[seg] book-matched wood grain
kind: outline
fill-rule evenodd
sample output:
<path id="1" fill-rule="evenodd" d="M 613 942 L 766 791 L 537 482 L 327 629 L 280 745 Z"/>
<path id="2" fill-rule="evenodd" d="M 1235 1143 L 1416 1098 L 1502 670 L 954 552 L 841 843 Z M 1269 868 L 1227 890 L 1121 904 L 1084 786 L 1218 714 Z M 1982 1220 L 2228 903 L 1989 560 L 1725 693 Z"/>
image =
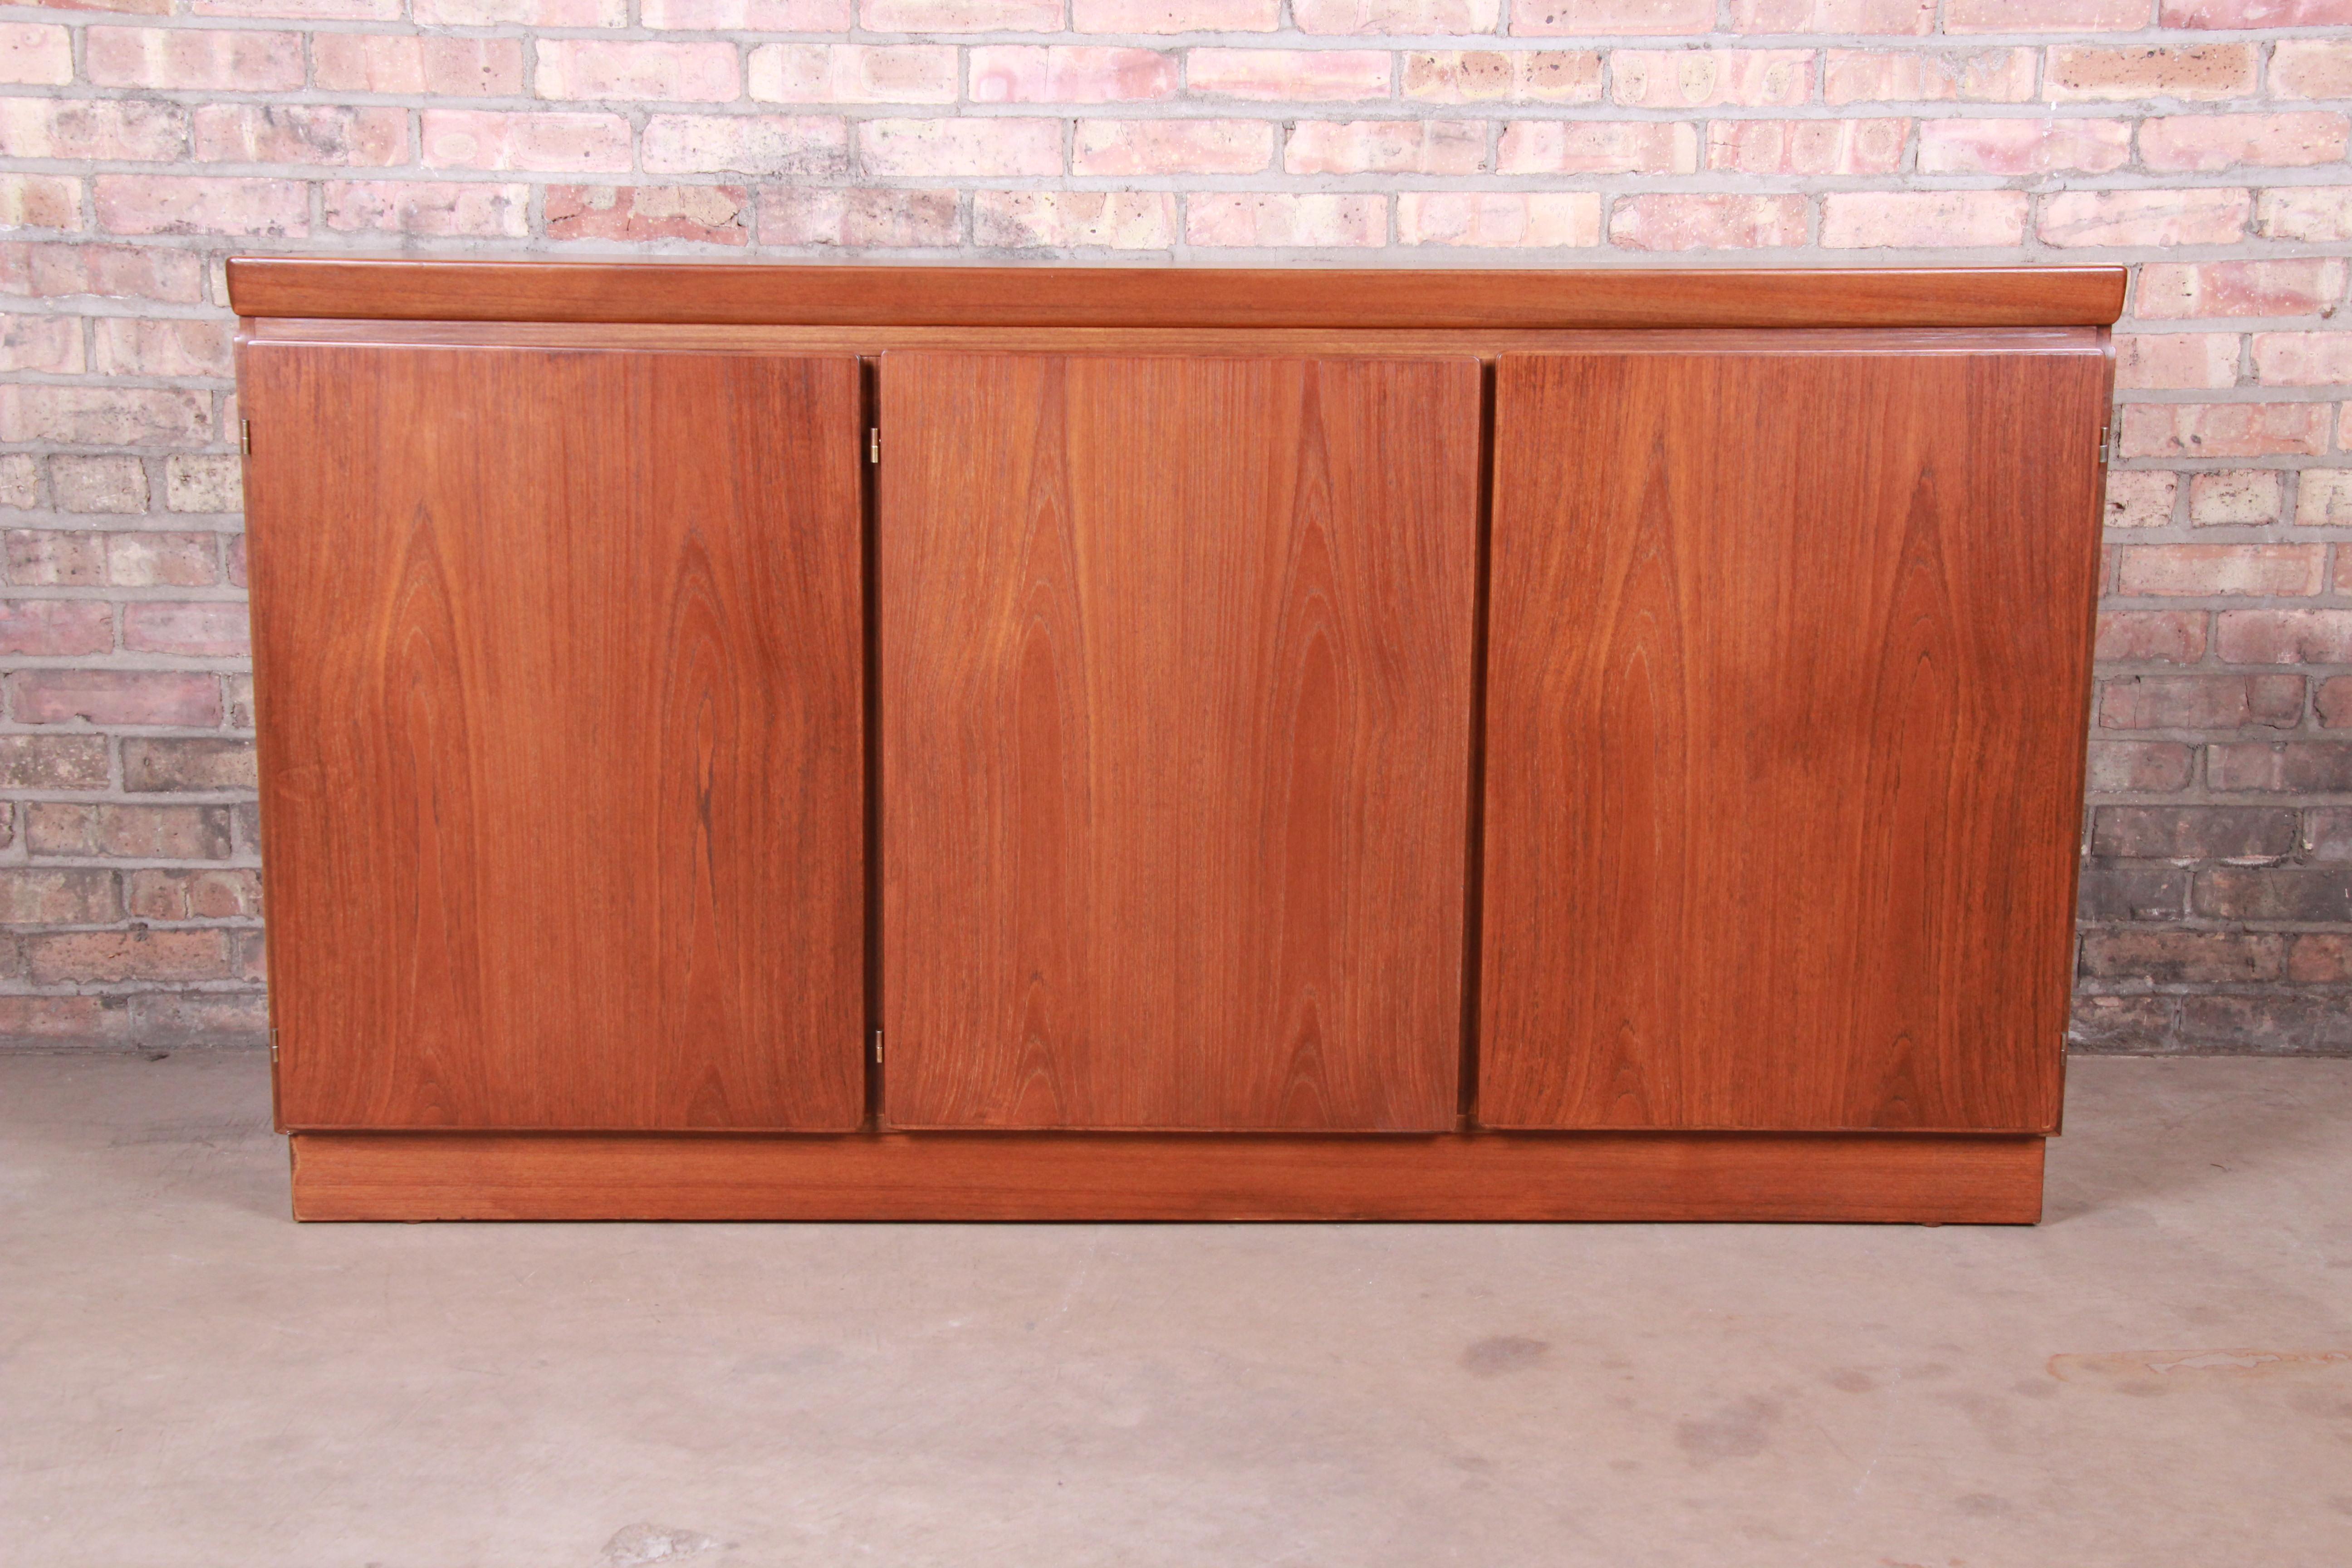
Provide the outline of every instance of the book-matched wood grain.
<path id="1" fill-rule="evenodd" d="M 509 349 L 337 348 L 247 344 L 239 384 L 254 447 L 246 469 L 280 1121 L 291 1128 L 844 1129 L 863 1120 L 863 799 L 858 386 L 856 360 Z"/>
<path id="2" fill-rule="evenodd" d="M 1481 403 L 1475 362 L 888 353 L 882 359 L 878 574 L 884 868 L 885 1122 L 898 1127 L 1430 1131 L 1454 1121 L 1459 1052 Z"/>
<path id="3" fill-rule="evenodd" d="M 655 322 L 859 326 L 1066 327 L 1640 328 L 2105 325 L 2123 309 L 2126 270 L 2116 267 L 1817 269 L 1276 269 L 1124 268 L 835 267 L 679 262 L 454 261 L 264 257 L 230 258 L 226 269 L 233 307 L 240 316 L 462 321 Z"/>
<path id="4" fill-rule="evenodd" d="M 1479 1119 L 1498 1127 L 2050 1130 L 2058 1113 L 2088 685 L 2106 358 L 2092 349 L 2040 354 L 1780 356 L 1672 353 L 1505 356 L 1498 366 L 1486 780 Z"/>
<path id="5" fill-rule="evenodd" d="M 1689 1221 L 2032 1224 L 2041 1215 L 2043 1142 L 2041 1137 L 1748 1134 L 1491 1133 L 1417 1138 L 1124 1133 L 929 1133 L 805 1137 L 420 1133 L 305 1133 L 293 1139 L 294 1215 L 303 1220 L 1240 1221 Z"/>

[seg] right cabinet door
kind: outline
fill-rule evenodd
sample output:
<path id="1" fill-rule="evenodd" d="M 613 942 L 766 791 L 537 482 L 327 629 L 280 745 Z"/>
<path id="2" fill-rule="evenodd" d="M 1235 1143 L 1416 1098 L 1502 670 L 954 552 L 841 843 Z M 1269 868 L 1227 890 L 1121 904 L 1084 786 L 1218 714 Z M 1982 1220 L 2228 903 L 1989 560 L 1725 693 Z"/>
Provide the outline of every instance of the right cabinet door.
<path id="1" fill-rule="evenodd" d="M 2098 441 L 2109 380 L 2105 344 L 2087 333 L 1864 341 L 1506 355 L 1497 369 L 1477 1118 L 1503 1128 L 2051 1131 L 2060 1104 L 2097 544 Z"/>

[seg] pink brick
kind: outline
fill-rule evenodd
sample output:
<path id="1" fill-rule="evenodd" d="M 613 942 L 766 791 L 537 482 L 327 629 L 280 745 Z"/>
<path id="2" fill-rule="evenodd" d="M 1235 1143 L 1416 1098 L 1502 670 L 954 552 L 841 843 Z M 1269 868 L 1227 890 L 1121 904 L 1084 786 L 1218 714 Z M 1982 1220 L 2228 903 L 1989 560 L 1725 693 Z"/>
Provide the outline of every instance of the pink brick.
<path id="1" fill-rule="evenodd" d="M 760 193 L 759 240 L 763 246 L 933 248 L 958 245 L 961 239 L 958 196 L 954 190 L 876 189 L 803 187 L 764 187 Z"/>
<path id="2" fill-rule="evenodd" d="M 2126 547 L 2120 553 L 2119 593 L 2147 595 L 2250 596 L 2309 595 L 2321 592 L 2325 547 L 2315 544 L 2178 544 Z"/>
<path id="3" fill-rule="evenodd" d="M 2062 247 L 2128 247 L 2232 244 L 2242 240 L 2252 204 L 2249 193 L 2242 189 L 2215 188 L 2190 190 L 2132 190 L 2064 192 L 2045 198 L 2036 232 L 2044 243 Z"/>
<path id="4" fill-rule="evenodd" d="M 93 321 L 93 371 L 105 375 L 226 378 L 234 374 L 233 351 L 227 322 L 213 320 L 156 319 L 106 317 Z"/>
<path id="5" fill-rule="evenodd" d="M 173 389 L 142 389 L 62 384 L 32 385 L 0 384 L 0 441 L 122 447 L 149 444 L 199 445 L 212 438 L 211 395 Z"/>
<path id="6" fill-rule="evenodd" d="M 754 100 L 793 103 L 950 103 L 956 100 L 959 87 L 957 50 L 950 46 L 868 46 L 806 44 L 765 45 L 752 50 L 747 73 L 747 93 Z"/>
<path id="7" fill-rule="evenodd" d="M 16 314 L 0 315 L 0 370 L 73 374 L 83 370 L 82 323 L 78 317 Z"/>
<path id="8" fill-rule="evenodd" d="M 2252 45 L 2217 43 L 2172 47 L 2092 46 L 2053 46 L 2044 68 L 2046 96 L 2053 101 L 2126 101 L 2159 98 L 2195 100 L 2229 100 L 2254 93 L 2258 63 Z"/>
<path id="9" fill-rule="evenodd" d="M 280 18 L 309 23 L 322 21 L 394 21 L 401 18 L 401 0 L 189 0 L 189 14 L 200 17 Z"/>
<path id="10" fill-rule="evenodd" d="M 1594 36 L 1704 34 L 1712 30 L 1717 16 L 1714 0 L 1523 0 L 1513 10 L 1510 30 L 1514 35 L 1537 36 L 1584 35 Z"/>
<path id="11" fill-rule="evenodd" d="M 1049 119 L 1005 118 L 882 120 L 863 122 L 858 128 L 861 163 L 866 174 L 889 176 L 1056 175 L 1062 169 L 1061 122 Z"/>
<path id="12" fill-rule="evenodd" d="M 2107 682 L 2101 696 L 2098 724 L 2102 729 L 2227 731 L 2252 727 L 2292 729 L 2300 724 L 2304 705 L 2304 682 L 2300 676 L 2267 675 L 2188 676 L 2184 675 L 2129 676 Z"/>
<path id="13" fill-rule="evenodd" d="M 206 178 L 158 175 L 104 174 L 94 179 L 94 201 L 100 226 L 112 233 L 130 235 L 194 234 L 265 237 L 299 237 L 309 233 L 307 186 L 296 181 L 257 178 Z"/>
<path id="14" fill-rule="evenodd" d="M 2189 521 L 2200 526 L 2253 526 L 2272 523 L 2279 520 L 2283 498 L 2283 477 L 2277 470 L 2242 469 L 2200 473 L 2190 477 Z"/>
<path id="15" fill-rule="evenodd" d="M 740 89 L 736 49 L 732 44 L 636 42 L 549 38 L 539 41 L 534 94 L 549 100 L 721 102 L 736 99 Z"/>
<path id="16" fill-rule="evenodd" d="M 578 112 L 513 112 L 427 110 L 422 116 L 422 162 L 428 167 L 565 173 L 626 172 L 631 164 L 630 123 L 617 115 Z"/>
<path id="17" fill-rule="evenodd" d="M 2352 0 L 2162 0 L 2159 24 L 2168 27 L 2225 29 L 2343 26 L 2352 25 Z"/>
<path id="18" fill-rule="evenodd" d="M 528 236 L 529 186 L 505 184 L 381 181 L 373 182 L 327 182 L 321 188 L 327 227 L 337 232 L 374 231 L 425 236 L 475 236 L 521 239 Z"/>
<path id="19" fill-rule="evenodd" d="M 1404 55 L 1402 64 L 1402 92 L 1407 98 L 1447 102 L 1523 101 L 1585 104 L 1598 102 L 1602 96 L 1602 57 L 1597 52 L 1552 50 L 1426 51 Z"/>
<path id="20" fill-rule="evenodd" d="M 1891 174 L 1899 172 L 1910 121 L 1899 119 L 1831 121 L 1716 121 L 1708 126 L 1707 166 L 1714 169 L 1759 174 Z"/>
<path id="21" fill-rule="evenodd" d="M 112 605 L 99 600 L 51 600 L 0 599 L 0 654 L 41 657 L 81 656 L 110 652 L 113 643 Z"/>
<path id="22" fill-rule="evenodd" d="M 1601 199 L 1596 193 L 1406 192 L 1398 196 L 1397 226 L 1402 244 L 1489 247 L 1564 248 L 1591 247 L 1601 242 Z"/>
<path id="23" fill-rule="evenodd" d="M 2133 404 L 2124 406 L 2119 454 L 2126 457 L 2199 457 L 2218 458 L 2322 454 L 2327 450 L 2329 411 L 2326 405 L 2273 403 L 2263 404 L 2178 405 Z"/>
<path id="24" fill-rule="evenodd" d="M 1824 74 L 1823 100 L 1832 106 L 1868 101 L 1942 101 L 2025 102 L 2034 98 L 2036 51 L 2029 48 L 1991 47 L 1972 49 L 1828 50 Z"/>
<path id="25" fill-rule="evenodd" d="M 2329 609 L 2229 611 L 2217 616 L 2216 647 L 2221 660 L 2234 664 L 2352 664 L 2352 610 Z"/>
<path id="26" fill-rule="evenodd" d="M 1733 27 L 1741 33 L 1806 33 L 1925 35 L 1934 32 L 1936 0 L 1732 0 L 1731 14 Z"/>
<path id="27" fill-rule="evenodd" d="M 1390 57 L 1386 52 L 1365 50 L 1289 50 L 1192 49 L 1186 55 L 1186 82 L 1192 95 L 1281 101 L 1326 101 L 1389 97 L 1391 79 Z"/>
<path id="28" fill-rule="evenodd" d="M 1618 50 L 1609 55 L 1612 101 L 1622 106 L 1674 110 L 1715 106 L 1789 106 L 1804 102 L 1811 93 L 1813 56 L 1811 50 Z"/>
<path id="29" fill-rule="evenodd" d="M 628 25 L 626 0 L 414 0 L 415 20 L 420 24 L 461 26 L 485 26 L 505 25 L 541 27 L 620 27 Z"/>
<path id="30" fill-rule="evenodd" d="M 851 26 L 854 14 L 851 0 L 642 0 L 643 25 L 652 29 L 721 29 L 763 32 L 844 32 Z"/>
<path id="31" fill-rule="evenodd" d="M 2121 611 L 2102 613 L 2097 616 L 2095 658 L 2100 661 L 2193 664 L 2202 659 L 2207 643 L 2206 613 L 2202 611 Z"/>
<path id="32" fill-rule="evenodd" d="M 1706 248 L 1749 248 L 1802 245 L 1806 238 L 1807 199 L 1801 195 L 1655 194 L 1622 198 L 1612 214 L 1609 229 L 1611 243 L 1622 247 L 1654 251 Z"/>
<path id="33" fill-rule="evenodd" d="M 108 581 L 119 586 L 206 586 L 217 582 L 217 533 L 156 531 L 111 532 L 104 536 Z"/>
<path id="34" fill-rule="evenodd" d="M 247 608 L 241 602 L 204 601 L 178 602 L 139 601 L 125 605 L 123 612 L 123 646 L 126 650 L 186 657 L 245 657 L 249 651 Z"/>
<path id="35" fill-rule="evenodd" d="M 2272 114 L 2173 116 L 2142 121 L 2139 140 L 2142 163 L 2152 171 L 2210 172 L 2247 164 L 2272 166 L 2305 166 L 2343 160 L 2352 122 L 2341 114 L 2312 112 Z"/>
<path id="36" fill-rule="evenodd" d="M 0 227 L 66 229 L 79 228 L 82 185 L 78 178 L 51 174 L 0 173 Z"/>
<path id="37" fill-rule="evenodd" d="M 2317 314 L 2331 310 L 2344 300 L 2348 274 L 2345 259 L 2293 258 L 2289 259 L 2188 264 L 2151 264 L 2142 268 L 2135 299 L 2135 314 L 2142 320 Z"/>
<path id="38" fill-rule="evenodd" d="M 1500 18 L 1501 0 L 1292 0 L 1293 23 L 1300 31 L 1310 34 L 1423 36 L 1444 34 L 1484 34 L 1495 32 Z"/>
<path id="39" fill-rule="evenodd" d="M 328 105 L 205 105 L 195 110 L 194 153 L 200 161 L 215 162 L 391 166 L 409 163 L 407 111 L 394 108 L 363 109 Z"/>
<path id="40" fill-rule="evenodd" d="M 1160 192 L 1025 191 L 983 191 L 975 194 L 973 215 L 974 243 L 982 247 L 1023 249 L 1055 248 L 1164 249 L 1175 244 L 1177 216 L 1175 196 Z"/>
<path id="41" fill-rule="evenodd" d="M 872 31 L 937 34 L 994 31 L 1058 31 L 1063 26 L 1063 0 L 859 0 L 860 25 Z M 1077 30 L 1097 32 L 1167 30 L 1093 26 L 1080 20 Z"/>
<path id="42" fill-rule="evenodd" d="M 189 111 L 179 105 L 137 100 L 0 99 L 0 156 L 21 158 L 122 161 L 173 161 L 185 157 L 189 144 Z"/>
<path id="43" fill-rule="evenodd" d="M 1497 151 L 1497 172 L 1504 174 L 1689 174 L 1696 171 L 1699 154 L 1697 127 L 1690 123 L 1647 121 L 1620 122 L 1527 121 L 1511 123 L 1501 136 Z"/>
<path id="44" fill-rule="evenodd" d="M 2295 522 L 2303 526 L 2352 527 L 2352 468 L 2306 468 L 2300 474 Z M 2352 584 L 2352 551 L 2338 552 L 2338 592 Z"/>
<path id="45" fill-rule="evenodd" d="M 548 237 L 552 239 L 624 241 L 686 240 L 732 246 L 747 245 L 750 237 L 750 194 L 740 185 L 698 184 L 677 186 L 550 185 L 543 194 Z"/>
<path id="46" fill-rule="evenodd" d="M 211 673 L 101 669 L 44 669 L 19 671 L 10 679 L 12 717 L 24 723 L 53 723 L 82 720 L 99 725 L 144 725 L 215 728 L 223 715 L 218 681 Z"/>
<path id="47" fill-rule="evenodd" d="M 327 91 L 450 96 L 518 96 L 523 91 L 523 52 L 520 39 L 320 32 L 312 36 L 313 78 L 316 86 Z"/>
<path id="48" fill-rule="evenodd" d="M 1824 197 L 1820 243 L 1826 248 L 1929 247 L 2017 245 L 2022 240 L 2029 200 L 2022 192 L 1999 191 L 1832 193 Z"/>
<path id="49" fill-rule="evenodd" d="M 1477 173 L 1485 158 L 1486 121 L 1300 121 L 1291 131 L 1285 150 L 1285 169 L 1292 174 L 1330 174 L 1398 173 L 1459 175 Z"/>
<path id="50" fill-rule="evenodd" d="M 89 81 L 99 86 L 162 89 L 184 91 L 217 89 L 249 92 L 292 90 L 302 86 L 304 76 L 302 37 L 297 33 L 94 26 L 86 32 L 86 67 Z"/>
<path id="51" fill-rule="evenodd" d="M 2002 33 L 2027 32 L 2118 31 L 2142 29 L 2149 25 L 2149 0 L 1947 0 L 1944 28 L 1950 33 L 1992 32 Z"/>
<path id="52" fill-rule="evenodd" d="M 74 531 L 14 530 L 5 534 L 7 581 L 19 585 L 68 586 L 95 586 L 105 582 L 104 536 L 94 531 Z"/>
<path id="53" fill-rule="evenodd" d="M 832 178 L 846 171 L 848 161 L 848 131 L 843 121 L 830 117 L 657 114 L 647 118 L 641 138 L 640 155 L 644 170 L 657 174 L 699 173 L 744 174 L 765 178 Z M 869 173 L 894 172 L 869 163 Z M 868 122 L 868 132 L 877 125 L 906 122 Z M 925 121 L 930 124 L 957 124 L 961 121 Z"/>
<path id="54" fill-rule="evenodd" d="M 2327 385 L 2352 383 L 2352 332 L 2263 332 L 2253 335 L 2252 345 L 2256 379 L 2266 384 L 2293 385 Z"/>
<path id="55" fill-rule="evenodd" d="M 2121 120 L 2011 118 L 1929 120 L 1921 123 L 1917 169 L 1924 174 L 2034 174 L 2056 172 L 2109 173 L 2129 161 L 2131 126 Z"/>
<path id="56" fill-rule="evenodd" d="M 1204 247 L 1360 247 L 1381 245 L 1386 239 L 1386 198 L 1377 195 L 1296 195 L 1285 193 L 1197 193 L 1189 197 L 1186 237 L 1189 243 Z"/>
<path id="57" fill-rule="evenodd" d="M 2270 66 L 2270 82 L 2273 97 L 2292 99 L 2352 99 L 2352 40 L 2300 38 L 2282 40 L 2274 47 Z"/>
<path id="58" fill-rule="evenodd" d="M 1176 120 L 1123 121 L 1089 119 L 1078 121 L 1073 161 L 1074 174 L 1088 176 L 1120 176 L 1185 173 L 1246 174 L 1264 171 L 1273 159 L 1275 126 L 1269 121 L 1248 120 Z"/>
<path id="59" fill-rule="evenodd" d="M 2196 388 L 2232 386 L 2237 381 L 2240 339 L 2231 332 L 2162 333 L 2118 333 L 2114 339 L 2117 386 L 2127 388 Z"/>
<path id="60" fill-rule="evenodd" d="M 0 82 L 26 85 L 63 85 L 73 80 L 71 34 L 65 26 L 40 24 L 0 23 Z"/>
<path id="61" fill-rule="evenodd" d="M 1176 97 L 1181 89 L 1177 56 L 1155 50 L 1095 47 L 990 46 L 969 50 L 970 93 L 974 101 L 1087 103 L 1161 100 Z"/>
<path id="62" fill-rule="evenodd" d="M 1071 0 L 1071 29 L 1087 34 L 1176 34 L 1192 32 L 1275 31 L 1279 26 L 1279 0 Z M 1058 28 L 1058 19 L 1045 26 Z"/>
<path id="63" fill-rule="evenodd" d="M 6 290 L 40 297 L 87 295 L 146 299 L 184 303 L 202 300 L 204 286 L 202 259 L 187 250 L 108 244 L 47 244 L 0 246 L 0 268 L 21 278 Z"/>

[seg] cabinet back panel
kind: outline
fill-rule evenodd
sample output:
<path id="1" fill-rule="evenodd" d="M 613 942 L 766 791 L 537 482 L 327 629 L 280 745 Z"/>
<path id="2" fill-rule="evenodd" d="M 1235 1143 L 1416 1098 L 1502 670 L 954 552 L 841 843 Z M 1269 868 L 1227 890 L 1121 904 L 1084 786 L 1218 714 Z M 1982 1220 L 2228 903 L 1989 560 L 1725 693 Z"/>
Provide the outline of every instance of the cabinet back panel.
<path id="1" fill-rule="evenodd" d="M 2074 353 L 1789 357 L 1737 353 L 1506 355 L 1498 365 L 1486 761 L 1478 1117 L 1487 1126 L 1528 1128 L 2051 1130 L 2058 1110 L 2087 703 L 2106 357 L 2089 345 Z"/>
<path id="2" fill-rule="evenodd" d="M 1326 361 L 890 353 L 883 357 L 878 563 L 884 882 L 885 1122 L 897 1127 L 1427 1131 L 1454 1125 L 1458 1087 L 1481 411 L 1479 369 L 1472 359 Z"/>
<path id="3" fill-rule="evenodd" d="M 488 348 L 351 348 L 251 343 L 245 350 L 240 393 L 255 435 L 247 473 L 273 1016 L 280 1034 L 279 1116 L 294 1128 L 852 1129 L 864 1117 L 863 804 L 858 383 L 855 359 Z"/>

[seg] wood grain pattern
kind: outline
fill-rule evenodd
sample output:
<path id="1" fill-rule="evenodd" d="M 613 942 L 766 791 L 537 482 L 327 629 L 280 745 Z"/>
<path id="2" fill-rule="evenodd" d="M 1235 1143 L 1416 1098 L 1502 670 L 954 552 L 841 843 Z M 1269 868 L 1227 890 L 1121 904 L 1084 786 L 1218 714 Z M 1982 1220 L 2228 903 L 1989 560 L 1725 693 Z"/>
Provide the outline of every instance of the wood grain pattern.
<path id="1" fill-rule="evenodd" d="M 247 478 L 280 1120 L 292 1128 L 844 1129 L 863 1121 L 863 795 L 858 390 L 855 360 L 494 349 L 371 349 L 253 344 L 243 353 L 241 393 L 254 435 Z"/>
<path id="2" fill-rule="evenodd" d="M 2039 1137 L 1981 1137 L 1496 1133 L 1425 1139 L 1122 1134 L 923 1133 L 796 1138 L 363 1133 L 299 1135 L 294 1141 L 294 1214 L 302 1220 L 530 1220 L 611 1219 L 865 1221 L 1727 1221 L 2032 1224 L 2041 1216 L 2043 1144 Z"/>
<path id="3" fill-rule="evenodd" d="M 2029 355 L 1775 357 L 1730 353 L 1507 356 L 1499 363 L 1489 672 L 1479 1120 L 1502 1127 L 2050 1130 L 2058 1111 L 2097 547 L 2097 437 L 2106 408 L 2107 358 L 2088 350 Z"/>
<path id="4" fill-rule="evenodd" d="M 475 321 L 648 321 L 829 325 L 1368 327 L 2013 326 L 2109 324 L 2121 313 L 2126 272 L 2120 268 L 2046 267 L 1931 269 L 1487 270 L 843 267 L 655 262 L 446 261 L 254 257 L 227 262 L 231 301 L 238 315 Z"/>
<path id="5" fill-rule="evenodd" d="M 895 1127 L 1435 1130 L 1454 1124 L 1457 1085 L 1480 409 L 1474 361 L 1270 361 L 891 353 L 883 358 L 878 606 L 883 749 L 885 1121 Z"/>

